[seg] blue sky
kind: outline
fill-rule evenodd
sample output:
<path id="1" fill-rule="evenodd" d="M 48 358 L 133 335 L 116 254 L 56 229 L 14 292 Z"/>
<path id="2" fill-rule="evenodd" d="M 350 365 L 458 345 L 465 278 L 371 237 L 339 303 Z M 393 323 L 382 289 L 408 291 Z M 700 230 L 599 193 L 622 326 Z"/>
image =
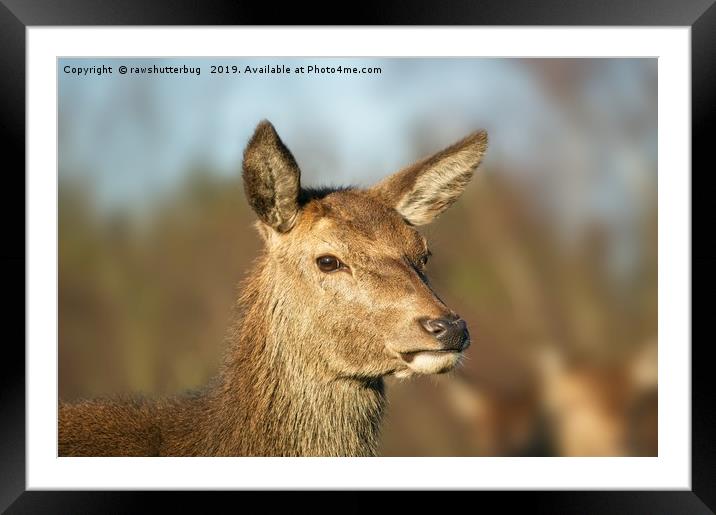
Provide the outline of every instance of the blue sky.
<path id="1" fill-rule="evenodd" d="M 202 165 L 223 174 L 238 173 L 241 151 L 255 124 L 264 117 L 271 120 L 301 163 L 307 181 L 365 182 L 375 179 L 415 158 L 411 130 L 430 125 L 438 147 L 476 128 L 487 128 L 491 137 L 488 157 L 527 167 L 538 151 L 534 148 L 535 134 L 558 130 L 560 114 L 550 104 L 521 60 L 501 59 L 304 59 L 268 58 L 226 60 L 218 59 L 105 60 L 67 59 L 59 60 L 60 130 L 60 174 L 90 173 L 104 203 L 128 202 L 149 194 L 146 187 L 162 189 L 181 179 L 191 166 Z M 639 109 L 643 60 L 611 60 L 588 91 L 600 111 L 610 113 L 616 126 L 624 108 Z M 380 66 L 380 75 L 209 75 L 211 63 L 256 67 L 266 64 Z M 79 76 L 63 73 L 64 66 L 125 65 L 152 64 L 202 66 L 202 75 L 126 75 Z"/>

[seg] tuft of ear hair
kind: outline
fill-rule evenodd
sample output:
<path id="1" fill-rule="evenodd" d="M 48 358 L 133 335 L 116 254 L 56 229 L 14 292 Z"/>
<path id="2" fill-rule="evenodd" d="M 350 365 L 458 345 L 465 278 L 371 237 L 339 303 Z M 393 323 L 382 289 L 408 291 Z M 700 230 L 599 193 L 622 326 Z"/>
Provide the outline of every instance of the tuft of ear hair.
<path id="1" fill-rule="evenodd" d="M 393 174 L 372 187 L 371 191 L 389 205 L 395 208 L 408 223 L 417 226 L 430 223 L 456 201 L 463 192 L 481 161 L 487 147 L 487 131 L 481 130 L 469 135 L 456 143 Z"/>
<path id="2" fill-rule="evenodd" d="M 300 170 L 292 154 L 279 137 L 273 125 L 267 120 L 263 120 L 258 125 L 244 152 L 243 159 L 243 179 L 245 193 L 249 203 L 262 222 L 280 232 L 287 232 L 294 226 L 299 210 Z"/>

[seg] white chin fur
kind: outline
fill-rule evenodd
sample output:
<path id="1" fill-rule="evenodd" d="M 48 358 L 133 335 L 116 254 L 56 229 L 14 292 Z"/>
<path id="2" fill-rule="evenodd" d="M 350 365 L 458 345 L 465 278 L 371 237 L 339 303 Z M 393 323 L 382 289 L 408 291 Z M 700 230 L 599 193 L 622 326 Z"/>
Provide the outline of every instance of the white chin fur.
<path id="1" fill-rule="evenodd" d="M 408 365 L 410 372 L 421 374 L 435 374 L 445 372 L 453 368 L 458 362 L 461 356 L 457 353 L 429 352 L 422 352 L 414 355 Z"/>

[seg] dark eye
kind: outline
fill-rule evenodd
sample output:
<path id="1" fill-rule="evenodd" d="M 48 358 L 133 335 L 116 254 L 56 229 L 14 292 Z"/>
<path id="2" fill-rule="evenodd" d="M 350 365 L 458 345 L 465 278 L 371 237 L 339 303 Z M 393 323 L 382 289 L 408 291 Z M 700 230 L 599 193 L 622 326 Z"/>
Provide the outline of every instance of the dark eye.
<path id="1" fill-rule="evenodd" d="M 345 267 L 345 266 L 339 259 L 334 256 L 330 255 L 325 255 L 317 258 L 316 263 L 320 270 L 327 273 L 332 272 Z"/>
<path id="2" fill-rule="evenodd" d="M 429 258 L 431 254 L 429 253 L 427 253 L 420 258 L 419 263 L 421 267 L 425 267 L 427 265 Z"/>

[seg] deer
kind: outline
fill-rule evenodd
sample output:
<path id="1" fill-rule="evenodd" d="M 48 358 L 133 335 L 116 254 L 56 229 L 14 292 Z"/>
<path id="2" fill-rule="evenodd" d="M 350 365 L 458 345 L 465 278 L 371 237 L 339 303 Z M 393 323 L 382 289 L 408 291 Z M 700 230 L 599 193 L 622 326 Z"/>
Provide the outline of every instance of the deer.
<path id="1" fill-rule="evenodd" d="M 312 189 L 301 187 L 299 166 L 270 121 L 260 121 L 243 152 L 242 176 L 245 196 L 258 219 L 254 224 L 263 242 L 262 252 L 242 282 L 226 338 L 225 352 L 218 374 L 200 389 L 157 399 L 137 395 L 108 397 L 59 403 L 58 454 L 64 456 L 377 456 L 381 421 L 386 408 L 385 378 L 444 373 L 458 366 L 471 342 L 466 322 L 437 296 L 426 277 L 426 267 L 431 251 L 417 227 L 428 224 L 459 199 L 479 165 L 487 148 L 487 133 L 482 129 L 366 188 L 349 187 Z"/>
<path id="2" fill-rule="evenodd" d="M 475 450 L 482 456 L 535 455 L 555 455 L 569 457 L 600 456 L 658 456 L 658 346 L 654 337 L 639 344 L 616 359 L 608 360 L 582 356 L 569 349 L 547 344 L 533 349 L 530 361 L 533 370 L 525 369 L 521 375 L 525 380 L 525 385 L 510 389 L 472 378 L 463 373 L 455 373 L 442 392 L 457 418 L 468 429 Z"/>

